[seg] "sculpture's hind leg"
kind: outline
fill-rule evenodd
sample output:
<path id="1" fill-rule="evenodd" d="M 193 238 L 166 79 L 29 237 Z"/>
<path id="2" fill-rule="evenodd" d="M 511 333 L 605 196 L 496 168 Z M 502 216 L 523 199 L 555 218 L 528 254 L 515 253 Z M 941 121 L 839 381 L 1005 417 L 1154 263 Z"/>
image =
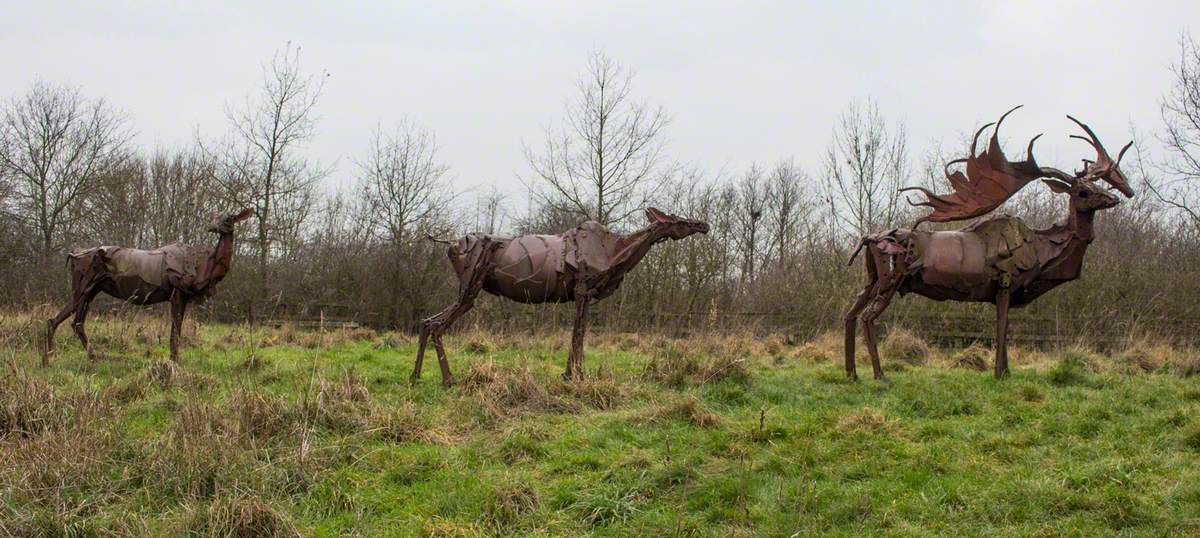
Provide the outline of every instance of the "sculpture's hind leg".
<path id="1" fill-rule="evenodd" d="M 89 360 L 94 360 L 94 355 L 89 345 L 85 329 L 85 324 L 88 311 L 90 304 L 100 291 L 92 286 L 77 304 L 73 320 L 72 326 L 84 349 L 86 355 Z"/>
<path id="2" fill-rule="evenodd" d="M 845 360 L 845 368 L 847 376 L 850 380 L 857 380 L 855 359 L 856 349 L 856 329 L 859 315 L 874 295 L 879 280 L 876 268 L 869 253 L 865 258 L 865 264 L 868 275 L 868 282 L 864 288 L 858 295 L 856 301 L 844 316 L 845 328 L 844 348 Z"/>
<path id="3" fill-rule="evenodd" d="M 423 321 L 417 357 L 414 366 L 411 381 L 415 382 L 420 376 L 425 347 L 428 340 L 432 340 L 438 356 L 444 386 L 452 386 L 455 382 L 450 370 L 441 337 L 453 322 L 470 310 L 488 275 L 495 266 L 490 254 L 501 244 L 488 240 L 483 240 L 475 248 L 468 261 L 467 268 L 460 277 L 460 288 L 457 300 L 440 313 Z"/>
<path id="4" fill-rule="evenodd" d="M 78 293 L 73 293 L 73 296 L 60 312 L 52 318 L 47 320 L 47 330 L 45 346 L 42 358 L 42 366 L 48 366 L 49 358 L 55 351 L 54 335 L 58 326 L 75 312 L 78 306 L 78 303 L 81 298 Z"/>
<path id="5" fill-rule="evenodd" d="M 429 333 L 427 324 L 424 320 L 421 324 L 419 331 L 419 343 L 418 352 L 414 364 L 414 368 L 412 373 L 410 376 L 410 382 L 414 383 L 420 378 L 423 364 L 423 357 L 427 342 Z"/>
<path id="6" fill-rule="evenodd" d="M 455 381 L 450 371 L 447 358 L 441 337 L 453 322 L 470 310 L 482 286 L 483 277 L 479 276 L 477 285 L 468 286 L 455 302 L 438 314 L 423 321 L 420 333 L 418 353 L 410 380 L 415 383 L 420 377 L 424 353 L 427 342 L 431 339 L 437 354 L 442 377 L 442 384 L 448 387 L 454 385 Z"/>
<path id="7" fill-rule="evenodd" d="M 876 292 L 862 316 L 863 330 L 868 350 L 872 363 L 874 378 L 879 380 L 884 378 L 878 351 L 874 322 L 888 306 L 903 277 L 903 268 L 898 265 L 899 261 L 896 257 L 892 256 L 889 264 L 882 265 L 877 258 L 874 263 L 884 266 L 883 274 L 879 276 Z M 874 250 L 870 254 L 875 255 Z"/>
<path id="8" fill-rule="evenodd" d="M 874 284 L 870 283 L 858 295 L 857 299 L 848 312 L 844 315 L 845 328 L 844 347 L 845 369 L 847 377 L 851 380 L 857 380 L 855 357 L 856 351 L 856 330 L 859 314 L 871 299 Z"/>

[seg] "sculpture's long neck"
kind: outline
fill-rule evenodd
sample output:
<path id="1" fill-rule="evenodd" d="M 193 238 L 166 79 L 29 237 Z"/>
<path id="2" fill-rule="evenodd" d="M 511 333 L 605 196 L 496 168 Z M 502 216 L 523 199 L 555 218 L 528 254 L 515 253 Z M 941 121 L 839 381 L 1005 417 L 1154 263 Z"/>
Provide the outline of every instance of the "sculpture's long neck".
<path id="1" fill-rule="evenodd" d="M 617 251 L 610 266 L 622 273 L 630 270 L 639 263 L 656 243 L 663 238 L 662 231 L 657 227 L 652 225 L 637 232 L 620 238 L 617 243 Z"/>
<path id="2" fill-rule="evenodd" d="M 1055 281 L 1063 281 L 1072 280 L 1081 274 L 1083 261 L 1088 247 L 1094 238 L 1094 229 L 1093 225 L 1095 209 L 1079 209 L 1073 201 L 1070 205 L 1070 213 L 1066 226 L 1058 226 L 1048 232 L 1047 237 L 1051 242 L 1060 246 L 1053 247 L 1058 251 L 1043 268 L 1043 275 Z M 1064 234 L 1066 241 L 1062 241 Z"/>
<path id="3" fill-rule="evenodd" d="M 203 292 L 212 286 L 220 282 L 228 272 L 231 266 L 234 249 L 234 232 L 222 232 L 215 248 L 205 262 L 198 276 L 196 291 Z"/>
<path id="4" fill-rule="evenodd" d="M 1070 215 L 1068 223 L 1068 227 L 1072 232 L 1072 239 L 1090 243 L 1094 237 L 1094 229 L 1093 225 L 1095 210 L 1090 208 L 1086 210 L 1077 208 L 1073 201 L 1070 205 Z"/>

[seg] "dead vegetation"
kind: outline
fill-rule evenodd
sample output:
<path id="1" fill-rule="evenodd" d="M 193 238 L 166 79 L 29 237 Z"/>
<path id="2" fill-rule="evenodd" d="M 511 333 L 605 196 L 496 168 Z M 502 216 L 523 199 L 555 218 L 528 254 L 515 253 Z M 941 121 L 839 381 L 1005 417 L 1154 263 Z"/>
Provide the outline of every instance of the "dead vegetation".
<path id="1" fill-rule="evenodd" d="M 701 428 L 714 428 L 720 424 L 720 418 L 704 408 L 703 404 L 694 396 L 689 395 L 656 407 L 650 414 L 651 419 L 680 421 Z"/>
<path id="2" fill-rule="evenodd" d="M 932 348 L 925 341 L 904 328 L 897 327 L 891 329 L 887 334 L 880 347 L 882 361 L 900 363 L 910 366 L 921 366 L 929 362 Z"/>
<path id="3" fill-rule="evenodd" d="M 237 495 L 190 507 L 179 530 L 183 534 L 195 536 L 256 537 L 270 538 L 301 536 L 291 520 L 274 507 L 262 499 L 251 495 Z"/>
<path id="4" fill-rule="evenodd" d="M 963 368 L 982 372 L 988 370 L 995 354 L 992 350 L 984 347 L 978 344 L 974 343 L 969 346 L 953 353 L 950 357 L 950 364 L 956 368 Z"/>
<path id="5" fill-rule="evenodd" d="M 843 416 L 838 419 L 835 430 L 844 435 L 856 434 L 897 436 L 902 432 L 902 428 L 898 420 L 889 418 L 881 411 L 868 406 L 865 406 L 857 411 Z"/>
<path id="6" fill-rule="evenodd" d="M 536 375 L 528 368 L 500 367 L 491 360 L 471 366 L 460 382 L 459 389 L 480 411 L 486 420 L 495 420 L 534 412 L 575 413 L 587 409 L 608 410 L 633 395 L 631 387 L 618 381 L 609 369 L 588 370 L 583 381 L 567 382 L 556 376 L 547 379 Z"/>
<path id="7" fill-rule="evenodd" d="M 710 357 L 705 357 L 681 347 L 669 346 L 654 355 L 645 365 L 642 374 L 643 379 L 676 388 L 728 381 L 747 386 L 751 380 L 747 362 L 747 357 L 723 354 Z"/>

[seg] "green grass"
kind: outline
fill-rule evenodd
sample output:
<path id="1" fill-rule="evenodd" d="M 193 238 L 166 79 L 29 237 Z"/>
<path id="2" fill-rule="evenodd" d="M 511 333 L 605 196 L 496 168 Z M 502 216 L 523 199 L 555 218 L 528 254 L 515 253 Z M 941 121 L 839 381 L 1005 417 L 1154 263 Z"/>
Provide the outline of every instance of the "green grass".
<path id="1" fill-rule="evenodd" d="M 49 369 L 37 368 L 37 353 L 26 346 L 6 353 L 0 393 L 0 534 L 305 535 L 793 535 L 1194 535 L 1200 531 L 1200 394 L 1194 379 L 1162 374 L 1097 373 L 1072 351 L 1047 368 L 1017 367 L 1011 379 L 997 383 L 988 373 L 917 364 L 889 373 L 889 382 L 846 383 L 838 364 L 781 348 L 758 356 L 704 355 L 674 347 L 647 353 L 607 344 L 591 346 L 584 366 L 590 379 L 577 385 L 560 381 L 565 355 L 561 338 L 505 339 L 450 335 L 451 364 L 462 385 L 449 391 L 438 384 L 436 360 L 428 361 L 422 383 L 408 384 L 415 346 L 397 334 L 315 334 L 207 325 L 183 352 L 181 368 L 164 363 L 165 345 L 113 321 L 115 328 L 93 328 L 103 360 L 89 364 L 73 337 L 60 333 L 58 354 Z"/>

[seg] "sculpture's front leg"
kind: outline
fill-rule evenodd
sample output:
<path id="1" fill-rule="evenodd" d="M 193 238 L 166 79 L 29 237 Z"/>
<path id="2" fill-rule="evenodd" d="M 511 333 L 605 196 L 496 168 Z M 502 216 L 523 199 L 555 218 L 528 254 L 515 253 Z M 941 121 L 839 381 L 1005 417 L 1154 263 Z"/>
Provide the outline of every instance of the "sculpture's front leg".
<path id="1" fill-rule="evenodd" d="M 575 293 L 576 313 L 572 336 L 572 342 L 567 363 L 566 370 L 563 375 L 564 380 L 583 379 L 582 361 L 583 357 L 583 344 L 586 327 L 587 310 L 592 294 L 592 290 L 583 284 L 576 284 Z"/>
<path id="2" fill-rule="evenodd" d="M 995 304 L 997 314 L 996 337 L 996 353 L 994 366 L 995 378 L 1002 379 L 1009 374 L 1007 350 L 1008 312 L 1010 303 L 1011 291 L 1008 287 L 1002 287 L 997 293 Z"/>

